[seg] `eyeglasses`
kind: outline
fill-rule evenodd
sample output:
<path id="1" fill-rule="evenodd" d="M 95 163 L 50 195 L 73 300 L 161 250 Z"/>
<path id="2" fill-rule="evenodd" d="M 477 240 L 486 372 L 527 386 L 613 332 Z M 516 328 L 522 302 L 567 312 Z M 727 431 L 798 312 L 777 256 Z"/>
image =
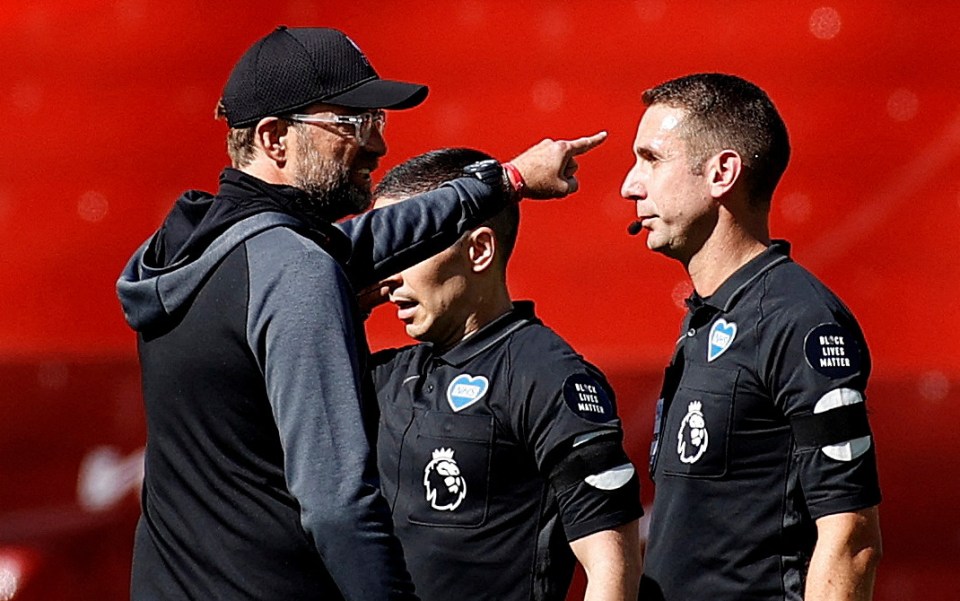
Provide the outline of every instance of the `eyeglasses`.
<path id="1" fill-rule="evenodd" d="M 290 121 L 315 124 L 320 123 L 330 123 L 340 125 L 351 125 L 354 129 L 354 136 L 360 146 L 365 146 L 369 140 L 374 128 L 382 135 L 385 127 L 386 115 L 384 111 L 379 110 L 356 115 L 312 114 L 293 114 L 286 117 Z"/>

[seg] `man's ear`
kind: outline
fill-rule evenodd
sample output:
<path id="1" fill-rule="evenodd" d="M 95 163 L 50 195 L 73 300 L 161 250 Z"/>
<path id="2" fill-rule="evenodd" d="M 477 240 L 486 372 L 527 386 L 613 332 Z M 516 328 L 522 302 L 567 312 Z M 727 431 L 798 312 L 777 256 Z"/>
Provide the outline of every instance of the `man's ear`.
<path id="1" fill-rule="evenodd" d="M 739 154 L 733 150 L 727 149 L 721 151 L 707 160 L 704 171 L 710 188 L 711 196 L 716 200 L 729 194 L 739 179 L 742 169 L 742 160 Z"/>
<path id="2" fill-rule="evenodd" d="M 493 263 L 498 250 L 497 246 L 496 235 L 490 227 L 482 226 L 473 230 L 467 237 L 467 251 L 472 270 L 476 273 L 482 272 L 490 268 Z"/>
<path id="3" fill-rule="evenodd" d="M 281 166 L 287 162 L 287 141 L 292 132 L 292 128 L 287 122 L 274 117 L 266 117 L 259 121 L 255 129 L 256 138 L 255 142 L 259 150 L 276 163 Z"/>

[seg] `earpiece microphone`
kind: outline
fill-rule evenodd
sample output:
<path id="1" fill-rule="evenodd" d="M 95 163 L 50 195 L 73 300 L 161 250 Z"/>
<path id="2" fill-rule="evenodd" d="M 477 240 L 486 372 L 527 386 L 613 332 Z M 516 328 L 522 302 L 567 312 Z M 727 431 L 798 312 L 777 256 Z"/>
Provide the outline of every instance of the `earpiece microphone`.
<path id="1" fill-rule="evenodd" d="M 641 231 L 643 226 L 641 221 L 634 221 L 628 225 L 627 229 L 627 233 L 632 236 L 637 235 Z"/>

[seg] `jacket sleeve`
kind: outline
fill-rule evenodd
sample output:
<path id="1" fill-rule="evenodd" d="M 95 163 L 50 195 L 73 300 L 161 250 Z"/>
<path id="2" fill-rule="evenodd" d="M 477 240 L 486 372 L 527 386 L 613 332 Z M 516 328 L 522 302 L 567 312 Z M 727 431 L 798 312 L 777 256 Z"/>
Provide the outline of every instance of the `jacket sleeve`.
<path id="1" fill-rule="evenodd" d="M 354 601 L 389 600 L 416 600 L 398 540 L 393 536 L 388 508 L 379 491 L 376 469 L 364 429 L 360 398 L 361 377 L 357 346 L 357 324 L 350 286 L 337 263 L 313 243 L 287 230 L 281 229 L 248 241 L 250 289 L 247 338 L 262 371 L 284 453 L 284 468 L 289 490 L 300 505 L 301 523 L 345 598 Z"/>
<path id="2" fill-rule="evenodd" d="M 368 212 L 338 225 L 352 241 L 353 251 L 347 263 L 347 271 L 351 281 L 358 290 L 420 262 L 450 246 L 466 231 L 502 210 L 511 200 L 476 178 L 463 178 L 446 183 L 436 190 L 412 197 L 402 202 Z"/>

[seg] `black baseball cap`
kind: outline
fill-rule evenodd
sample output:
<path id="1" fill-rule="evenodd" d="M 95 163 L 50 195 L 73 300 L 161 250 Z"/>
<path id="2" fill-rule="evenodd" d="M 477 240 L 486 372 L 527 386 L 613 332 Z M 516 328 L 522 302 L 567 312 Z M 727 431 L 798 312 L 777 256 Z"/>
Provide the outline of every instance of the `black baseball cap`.
<path id="1" fill-rule="evenodd" d="M 233 128 L 253 125 L 264 117 L 282 115 L 319 102 L 361 109 L 398 109 L 411 108 L 423 102 L 428 92 L 427 86 L 381 79 L 359 47 L 343 32 L 328 28 L 290 28 L 280 26 L 258 41 L 242 55 L 234 67 L 223 90 L 222 103 L 228 125 Z"/>

